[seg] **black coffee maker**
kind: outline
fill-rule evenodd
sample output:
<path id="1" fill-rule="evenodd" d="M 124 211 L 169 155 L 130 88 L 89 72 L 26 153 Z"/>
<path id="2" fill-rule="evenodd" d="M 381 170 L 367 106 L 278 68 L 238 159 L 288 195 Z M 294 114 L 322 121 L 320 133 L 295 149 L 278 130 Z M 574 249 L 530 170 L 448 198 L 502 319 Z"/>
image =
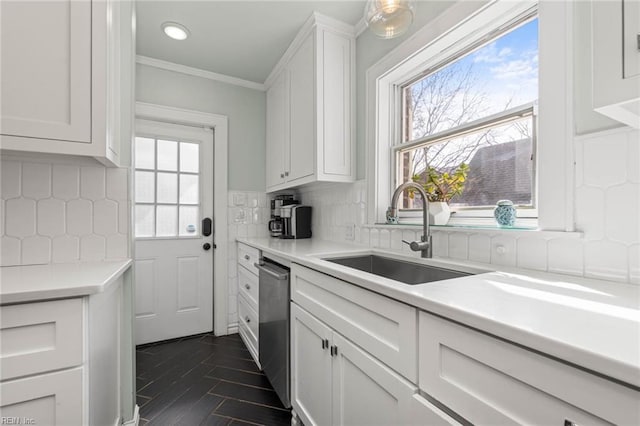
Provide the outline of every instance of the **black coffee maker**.
<path id="1" fill-rule="evenodd" d="M 284 231 L 284 220 L 282 216 L 282 207 L 286 206 L 299 204 L 299 201 L 294 199 L 293 195 L 286 194 L 284 195 L 279 195 L 271 200 L 271 219 L 268 224 L 271 237 L 282 238 Z"/>

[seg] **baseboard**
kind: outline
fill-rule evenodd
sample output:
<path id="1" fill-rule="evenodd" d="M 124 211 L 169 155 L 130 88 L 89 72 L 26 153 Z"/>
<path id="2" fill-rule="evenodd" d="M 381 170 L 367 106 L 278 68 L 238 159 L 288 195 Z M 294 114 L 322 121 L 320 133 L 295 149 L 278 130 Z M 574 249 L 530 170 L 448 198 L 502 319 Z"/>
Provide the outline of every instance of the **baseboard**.
<path id="1" fill-rule="evenodd" d="M 121 424 L 124 426 L 137 426 L 139 425 L 140 415 L 139 410 L 139 406 L 136 404 L 134 408 L 133 418 L 130 420 Z"/>
<path id="2" fill-rule="evenodd" d="M 227 334 L 234 334 L 238 333 L 238 323 L 232 323 L 234 324 L 229 324 L 227 330 Z"/>

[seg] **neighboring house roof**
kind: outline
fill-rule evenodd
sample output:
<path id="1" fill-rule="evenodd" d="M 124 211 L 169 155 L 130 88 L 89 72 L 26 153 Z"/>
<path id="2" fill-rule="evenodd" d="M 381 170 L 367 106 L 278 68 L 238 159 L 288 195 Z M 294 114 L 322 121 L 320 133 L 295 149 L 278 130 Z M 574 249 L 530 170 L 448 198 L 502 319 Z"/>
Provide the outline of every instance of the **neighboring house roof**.
<path id="1" fill-rule="evenodd" d="M 532 148 L 529 138 L 516 141 L 487 146 L 479 149 L 469 163 L 469 171 L 466 184 L 463 193 L 452 200 L 452 204 L 477 205 L 493 205 L 499 200 L 505 199 L 510 200 L 517 204 L 527 204 L 531 203 L 532 175 Z"/>
<path id="2" fill-rule="evenodd" d="M 469 170 L 465 187 L 462 194 L 452 199 L 451 204 L 456 205 L 481 206 L 493 206 L 499 200 L 507 199 L 512 201 L 516 204 L 531 204 L 532 174 L 532 147 L 529 138 L 516 141 L 487 146 L 478 149 L 469 163 Z M 420 181 L 426 181 L 426 170 L 420 176 Z M 414 208 L 421 206 L 421 200 L 415 200 Z M 455 170 L 449 170 L 450 174 Z"/>

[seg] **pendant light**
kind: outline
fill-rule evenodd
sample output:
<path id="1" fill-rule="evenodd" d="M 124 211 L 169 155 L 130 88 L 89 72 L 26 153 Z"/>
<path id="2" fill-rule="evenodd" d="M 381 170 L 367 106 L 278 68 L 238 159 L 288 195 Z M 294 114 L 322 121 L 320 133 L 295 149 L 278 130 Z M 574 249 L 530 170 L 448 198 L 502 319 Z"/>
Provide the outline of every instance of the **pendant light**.
<path id="1" fill-rule="evenodd" d="M 365 6 L 365 11 L 364 18 L 369 29 L 377 36 L 381 38 L 388 39 L 394 38 L 403 34 L 408 30 L 413 21 L 415 10 L 415 0 L 368 0 Z"/>

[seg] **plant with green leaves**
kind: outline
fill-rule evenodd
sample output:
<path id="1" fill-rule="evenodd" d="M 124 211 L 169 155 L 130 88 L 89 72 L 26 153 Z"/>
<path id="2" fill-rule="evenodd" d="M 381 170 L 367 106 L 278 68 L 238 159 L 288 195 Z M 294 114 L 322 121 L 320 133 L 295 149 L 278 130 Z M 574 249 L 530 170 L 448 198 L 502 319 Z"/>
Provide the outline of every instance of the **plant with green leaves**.
<path id="1" fill-rule="evenodd" d="M 452 173 L 446 172 L 440 172 L 432 167 L 428 167 L 427 172 L 421 175 L 417 174 L 412 176 L 412 181 L 422 185 L 425 190 L 429 202 L 444 202 L 449 203 L 452 198 L 458 195 L 462 194 L 467 179 L 467 175 L 469 171 L 469 165 L 465 163 L 461 163 Z M 409 195 L 413 198 L 413 192 Z M 426 176 L 426 182 L 423 181 Z"/>

